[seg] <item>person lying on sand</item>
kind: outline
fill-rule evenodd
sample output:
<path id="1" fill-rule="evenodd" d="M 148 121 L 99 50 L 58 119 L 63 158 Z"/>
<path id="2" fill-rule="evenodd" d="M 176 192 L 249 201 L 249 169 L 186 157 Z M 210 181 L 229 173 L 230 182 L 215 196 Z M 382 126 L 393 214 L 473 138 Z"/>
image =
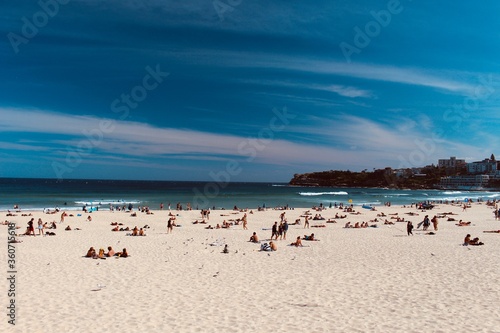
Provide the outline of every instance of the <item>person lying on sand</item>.
<path id="1" fill-rule="evenodd" d="M 479 238 L 477 237 L 471 240 L 471 235 L 469 234 L 468 233 L 464 239 L 464 243 L 463 244 L 464 246 L 473 245 L 484 245 L 484 243 L 480 242 L 479 243 Z"/>
<path id="2" fill-rule="evenodd" d="M 303 240 L 312 241 L 320 241 L 317 239 L 315 239 L 315 236 L 313 232 L 311 235 L 304 235 L 303 239 L 302 237 Z"/>
<path id="3" fill-rule="evenodd" d="M 483 231 L 483 233 L 500 233 L 500 230 L 493 230 L 491 231 Z"/>
<path id="4" fill-rule="evenodd" d="M 9 240 L 8 243 L 21 243 L 22 241 L 15 239 L 11 239 L 13 240 Z"/>
<path id="5" fill-rule="evenodd" d="M 469 245 L 473 245 L 475 246 L 480 245 L 484 245 L 484 243 L 479 241 L 479 239 L 480 238 L 476 237 L 470 241 L 469 244 Z"/>
<path id="6" fill-rule="evenodd" d="M 296 240 L 297 241 L 290 244 L 290 245 L 298 247 L 301 246 L 303 246 L 301 240 L 300 236 L 298 236 Z"/>
<path id="7" fill-rule="evenodd" d="M 128 252 L 127 252 L 126 248 L 123 248 L 122 252 L 118 252 L 114 254 L 116 255 L 114 256 L 121 257 L 125 258 L 129 256 Z"/>
<path id="8" fill-rule="evenodd" d="M 460 219 L 459 223 L 455 224 L 458 226 L 470 226 L 471 224 L 471 222 L 464 222 L 461 220 Z"/>

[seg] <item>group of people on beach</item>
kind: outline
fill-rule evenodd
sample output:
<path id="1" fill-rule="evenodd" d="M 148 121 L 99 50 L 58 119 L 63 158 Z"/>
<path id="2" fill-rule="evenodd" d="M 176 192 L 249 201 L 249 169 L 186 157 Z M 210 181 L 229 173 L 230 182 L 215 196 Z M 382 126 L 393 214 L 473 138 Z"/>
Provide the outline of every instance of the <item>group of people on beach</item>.
<path id="1" fill-rule="evenodd" d="M 272 231 L 271 240 L 276 239 L 274 240 L 278 240 L 278 236 L 280 239 L 285 239 L 286 241 L 286 237 L 289 227 L 289 226 L 287 222 L 283 216 L 282 220 L 278 226 L 278 222 L 274 223 L 271 229 Z"/>
<path id="2" fill-rule="evenodd" d="M 41 218 L 39 218 L 37 222 L 37 226 L 36 228 L 38 231 L 38 235 L 43 236 L 47 235 L 52 236 L 56 234 L 53 232 L 45 232 L 46 229 L 56 229 L 57 227 L 56 223 L 55 222 L 51 222 L 49 226 L 48 222 L 43 222 Z M 25 235 L 29 235 L 36 236 L 35 232 L 34 219 L 35 218 L 32 218 L 28 221 L 26 230 L 24 234 Z"/>
<path id="3" fill-rule="evenodd" d="M 473 245 L 484 245 L 484 243 L 479 241 L 479 239 L 480 238 L 476 237 L 472 239 L 471 240 L 471 235 L 469 234 L 468 233 L 464 239 L 464 243 L 463 244 L 464 246 Z"/>
<path id="4" fill-rule="evenodd" d="M 98 249 L 100 250 L 97 253 L 94 247 L 90 247 L 85 256 L 86 258 L 99 259 L 105 259 L 108 257 L 115 257 L 113 256 L 125 258 L 129 256 L 129 255 L 126 248 L 125 248 L 120 252 L 115 252 L 110 245 L 107 247 L 108 251 L 107 253 L 103 248 Z"/>
<path id="5" fill-rule="evenodd" d="M 369 225 L 369 223 L 364 221 L 360 223 L 358 220 L 353 226 L 349 220 L 345 225 L 344 228 L 365 228 L 372 227 L 376 228 L 378 226 L 374 225 Z"/>
<path id="6" fill-rule="evenodd" d="M 287 223 L 287 216 L 285 210 L 279 214 L 279 222 L 275 221 L 271 228 L 271 238 L 262 243 L 259 238 L 256 232 L 253 232 L 248 242 L 260 244 L 260 251 L 272 252 L 278 249 L 277 240 L 286 240 L 287 235 L 290 225 L 301 224 L 300 218 L 291 224 Z M 27 224 L 25 235 L 55 235 L 55 233 L 46 231 L 48 229 L 57 229 L 57 222 L 43 222 L 40 217 L 35 224 L 35 218 L 31 218 Z M 129 255 L 126 248 L 119 252 L 115 252 L 111 246 L 107 246 L 107 251 L 101 247 L 98 252 L 94 247 L 90 247 L 85 256 L 86 258 L 100 259 L 104 259 L 112 257 L 128 257 Z M 434 231 L 438 231 L 438 218 L 442 218 L 451 213 L 444 213 L 435 215 L 431 218 L 427 214 L 423 219 L 416 227 L 416 229 L 422 228 L 423 231 L 428 231 L 432 224 Z M 308 235 L 298 236 L 293 242 L 287 245 L 297 247 L 303 247 L 303 241 L 318 241 L 314 233 Z M 472 237 L 470 233 L 464 237 L 463 246 L 478 246 L 485 244 L 476 237 Z M 307 211 L 300 217 L 304 217 L 304 228 L 309 228 L 309 220 L 325 220 L 319 213 L 314 215 Z M 412 222 L 403 218 L 399 218 L 396 213 L 388 215 L 395 215 L 394 219 L 398 222 L 406 222 L 408 236 L 412 235 L 415 228 Z M 345 224 L 345 228 L 358 228 L 377 227 L 364 221 L 362 222 L 357 222 L 352 226 L 350 221 Z M 176 227 L 176 215 L 169 213 L 169 218 L 167 222 L 167 233 L 172 233 L 174 225 Z M 242 224 L 244 231 L 248 229 L 247 213 L 244 213 L 243 218 L 235 220 L 237 225 Z M 134 236 L 146 236 L 144 228 L 139 228 L 135 226 L 129 235 Z M 200 211 L 203 222 L 197 223 L 206 223 L 205 220 L 209 220 L 210 209 Z M 113 222 L 113 231 L 130 230 L 127 226 L 127 229 L 119 228 L 118 223 Z M 495 219 L 500 219 L 500 210 L 497 206 L 494 207 Z M 356 213 L 352 206 L 342 207 L 345 212 Z M 459 226 L 469 226 L 472 222 L 464 222 L 461 220 L 456 224 Z M 61 223 L 65 221 L 65 217 L 69 215 L 65 212 L 61 212 Z M 499 230 L 483 231 L 486 233 L 500 233 L 500 229 Z M 347 215 L 339 216 L 337 212 L 334 218 L 346 218 Z M 234 224 L 225 221 L 223 228 Z M 139 212 L 147 214 L 149 209 L 139 210 Z M 376 215 L 382 217 L 387 217 L 382 212 Z M 320 206 L 318 212 L 326 209 Z M 406 213 L 414 216 L 418 213 Z M 72 230 L 68 225 L 65 230 Z M 376 219 L 369 222 L 380 222 Z M 422 206 L 414 205 L 420 209 Z M 470 208 L 467 205 L 465 209 Z M 225 249 L 227 252 L 227 243 Z"/>

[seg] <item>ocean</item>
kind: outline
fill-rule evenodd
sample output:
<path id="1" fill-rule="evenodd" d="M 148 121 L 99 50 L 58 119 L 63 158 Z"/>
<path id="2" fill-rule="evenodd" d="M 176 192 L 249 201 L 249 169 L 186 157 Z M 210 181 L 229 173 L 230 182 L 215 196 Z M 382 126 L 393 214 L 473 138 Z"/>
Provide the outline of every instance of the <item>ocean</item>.
<path id="1" fill-rule="evenodd" d="M 94 180 L 68 180 L 60 181 L 53 179 L 0 178 L 0 211 L 13 210 L 14 204 L 25 210 L 38 210 L 59 208 L 65 210 L 82 210 L 84 206 L 108 210 L 110 206 L 148 206 L 152 209 L 159 209 L 160 203 L 164 203 L 164 209 L 168 209 L 168 203 L 174 210 L 178 202 L 185 208 L 189 202 L 193 209 L 211 208 L 224 209 L 233 209 L 234 207 L 255 209 L 259 207 L 273 208 L 287 206 L 291 208 L 298 207 L 304 208 L 320 205 L 328 206 L 338 204 L 369 205 L 378 206 L 388 202 L 394 205 L 408 205 L 415 202 L 432 201 L 463 201 L 467 199 L 478 199 L 487 200 L 500 199 L 500 192 L 496 191 L 407 190 L 400 190 L 376 188 L 364 188 L 306 187 L 292 186 L 282 183 L 230 183 L 171 181 Z"/>

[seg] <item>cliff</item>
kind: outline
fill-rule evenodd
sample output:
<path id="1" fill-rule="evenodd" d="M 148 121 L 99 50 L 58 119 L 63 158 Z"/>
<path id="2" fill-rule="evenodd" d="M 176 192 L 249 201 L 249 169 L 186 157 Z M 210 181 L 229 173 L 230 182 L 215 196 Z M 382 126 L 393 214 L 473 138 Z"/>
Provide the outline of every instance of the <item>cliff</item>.
<path id="1" fill-rule="evenodd" d="M 430 168 L 425 170 L 426 174 L 412 175 L 404 177 L 399 177 L 394 174 L 391 169 L 379 169 L 372 172 L 362 171 L 364 172 L 338 171 L 333 170 L 327 171 L 299 174 L 295 174 L 289 183 L 290 185 L 309 186 L 338 187 L 382 187 L 402 189 L 412 189 L 435 188 L 439 182 L 441 175 L 438 168 Z"/>

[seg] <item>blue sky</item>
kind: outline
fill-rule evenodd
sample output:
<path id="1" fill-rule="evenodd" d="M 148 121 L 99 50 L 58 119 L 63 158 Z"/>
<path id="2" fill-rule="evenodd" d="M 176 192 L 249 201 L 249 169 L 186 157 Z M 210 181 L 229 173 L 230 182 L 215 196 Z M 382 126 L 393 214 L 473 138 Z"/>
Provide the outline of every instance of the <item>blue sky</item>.
<path id="1" fill-rule="evenodd" d="M 287 181 L 296 173 L 336 169 L 357 171 L 385 167 L 419 167 L 453 155 L 471 161 L 489 157 L 499 146 L 500 46 L 500 2 L 484 0 L 480 6 L 471 2 L 441 1 L 327 1 L 193 0 L 179 1 L 157 0 L 42 0 L 1 2 L 0 90 L 0 177 L 15 177 L 249 181 Z"/>

